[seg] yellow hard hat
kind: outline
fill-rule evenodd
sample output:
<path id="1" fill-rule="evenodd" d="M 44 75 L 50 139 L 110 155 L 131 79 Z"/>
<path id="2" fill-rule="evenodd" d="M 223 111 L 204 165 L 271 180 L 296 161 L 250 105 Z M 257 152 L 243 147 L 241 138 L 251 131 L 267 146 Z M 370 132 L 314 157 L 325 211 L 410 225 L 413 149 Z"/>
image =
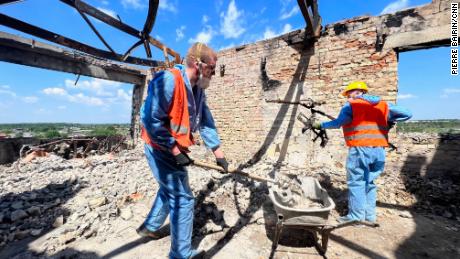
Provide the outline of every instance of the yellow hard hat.
<path id="1" fill-rule="evenodd" d="M 342 93 L 343 96 L 347 96 L 347 92 L 358 89 L 363 90 L 366 92 L 368 92 L 368 87 L 366 83 L 362 81 L 357 81 L 350 83 L 345 89 Z"/>

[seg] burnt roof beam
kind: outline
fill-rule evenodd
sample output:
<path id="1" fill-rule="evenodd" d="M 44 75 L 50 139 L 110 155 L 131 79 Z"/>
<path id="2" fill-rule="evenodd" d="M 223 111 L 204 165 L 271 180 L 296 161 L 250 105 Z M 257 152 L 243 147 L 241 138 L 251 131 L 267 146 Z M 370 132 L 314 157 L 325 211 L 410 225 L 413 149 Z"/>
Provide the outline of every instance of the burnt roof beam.
<path id="1" fill-rule="evenodd" d="M 80 3 L 79 7 L 81 11 L 105 23 L 126 33 L 130 35 L 139 39 L 143 39 L 148 41 L 149 43 L 162 50 L 165 45 L 159 41 L 144 33 L 118 20 L 113 17 L 86 3 L 82 1 L 79 1 Z M 180 63 L 180 55 L 175 51 L 167 47 L 166 48 L 168 54 L 175 57 L 176 63 Z M 157 16 L 153 16 L 150 18 L 150 22 L 147 17 L 147 21 L 149 22 L 144 25 L 144 29 L 147 28 L 153 27 L 154 23 L 154 18 Z M 75 0 L 59 0 L 62 2 L 76 8 Z M 150 8 L 151 2 L 149 5 L 149 12 L 153 13 L 158 8 Z M 154 4 L 159 1 L 154 0 L 150 0 Z"/>
<path id="2" fill-rule="evenodd" d="M 23 65 L 82 75 L 109 80 L 122 82 L 141 85 L 145 83 L 145 71 L 137 67 L 129 66 L 125 64 L 108 61 L 78 51 L 66 49 L 53 45 L 22 37 L 3 32 L 0 32 L 0 61 L 8 62 Z"/>
<path id="3" fill-rule="evenodd" d="M 321 17 L 318 10 L 317 0 L 297 0 L 298 4 L 306 23 L 306 33 L 314 37 L 314 38 L 318 38 L 320 36 L 321 30 Z"/>
<path id="4" fill-rule="evenodd" d="M 17 2 L 24 1 L 22 0 L 0 0 L 0 5 L 7 4 L 11 4 Z"/>
<path id="5" fill-rule="evenodd" d="M 123 61 L 123 57 L 122 55 L 99 49 L 93 47 L 66 37 L 21 21 L 3 14 L 0 14 L 0 24 L 17 30 L 64 46 L 77 50 L 102 58 L 118 61 Z M 129 57 L 123 62 L 139 65 L 154 67 L 160 66 L 164 66 L 164 62 L 152 60 L 133 57 Z"/>

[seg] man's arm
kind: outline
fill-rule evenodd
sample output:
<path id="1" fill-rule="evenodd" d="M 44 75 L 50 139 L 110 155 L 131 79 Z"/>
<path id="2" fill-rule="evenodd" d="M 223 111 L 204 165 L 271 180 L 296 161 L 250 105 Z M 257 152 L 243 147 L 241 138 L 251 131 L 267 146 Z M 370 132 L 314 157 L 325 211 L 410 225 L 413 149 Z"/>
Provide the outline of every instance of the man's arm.
<path id="1" fill-rule="evenodd" d="M 211 112 L 205 101 L 204 101 L 202 111 L 202 116 L 200 128 L 200 134 L 207 148 L 212 149 L 213 153 L 216 158 L 216 163 L 220 166 L 227 172 L 229 165 L 227 161 L 223 152 L 220 147 L 221 142 L 219 138 L 213 117 Z"/>
<path id="2" fill-rule="evenodd" d="M 407 109 L 401 106 L 399 106 L 389 103 L 389 114 L 388 121 L 391 122 L 396 122 L 409 120 L 412 116 L 412 113 Z"/>
<path id="3" fill-rule="evenodd" d="M 158 76 L 150 82 L 148 90 L 148 95 L 144 104 L 143 110 L 144 114 L 143 124 L 153 142 L 169 150 L 171 150 L 175 145 L 175 140 L 166 127 L 165 127 L 168 120 L 168 112 L 172 99 L 175 84 L 173 75 L 167 71 L 162 71 L 163 74 Z"/>
<path id="4" fill-rule="evenodd" d="M 210 149 L 214 152 L 219 149 L 221 142 L 219 137 L 217 131 L 213 117 L 211 112 L 209 108 L 206 103 L 205 101 L 203 104 L 202 111 L 200 129 L 200 135 L 204 142 L 206 147 Z"/>
<path id="5" fill-rule="evenodd" d="M 328 121 L 330 122 L 325 122 L 321 123 L 321 128 L 326 129 L 337 129 L 351 122 L 352 120 L 352 111 L 350 103 L 347 102 L 342 108 L 340 112 L 338 117 L 334 120 Z"/>

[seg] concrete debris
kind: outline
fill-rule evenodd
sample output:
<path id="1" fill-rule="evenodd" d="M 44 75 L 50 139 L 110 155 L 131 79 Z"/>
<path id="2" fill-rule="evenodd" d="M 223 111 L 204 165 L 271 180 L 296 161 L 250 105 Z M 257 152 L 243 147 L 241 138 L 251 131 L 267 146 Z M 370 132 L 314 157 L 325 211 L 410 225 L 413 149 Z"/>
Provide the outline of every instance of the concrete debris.
<path id="1" fill-rule="evenodd" d="M 405 218 L 413 218 L 412 214 L 408 211 L 403 211 L 399 213 L 399 216 Z"/>
<path id="2" fill-rule="evenodd" d="M 146 212 L 139 213 L 139 208 L 149 209 L 158 188 L 140 148 L 135 150 L 125 150 L 116 155 L 97 155 L 84 159 L 66 159 L 54 154 L 44 157 L 37 157 L 29 163 L 23 165 L 20 174 L 14 165 L 0 167 L 0 248 L 10 243 L 28 236 L 43 237 L 44 241 L 43 248 L 46 253 L 53 254 L 66 248 L 70 243 L 85 239 L 104 240 L 116 235 L 115 227 L 123 223 L 142 222 Z M 264 224 L 274 226 L 276 219 L 275 211 L 270 212 L 271 202 L 267 196 L 269 187 L 264 183 L 258 182 L 236 175 L 226 175 L 191 166 L 189 168 L 190 184 L 196 198 L 193 239 L 200 239 L 211 233 L 221 232 L 230 226 L 242 226 L 250 222 L 260 225 Z M 279 168 L 290 174 L 307 175 L 316 177 L 336 203 L 339 211 L 346 211 L 347 202 L 345 177 L 334 169 L 323 167 L 307 171 L 297 169 L 263 160 L 259 163 L 244 170 L 245 172 L 267 178 L 273 172 L 279 175 Z M 416 203 L 412 194 L 405 192 L 403 183 L 394 180 L 394 176 L 384 175 L 381 180 L 378 201 L 409 206 Z M 453 218 L 460 217 L 455 208 L 448 208 L 442 215 Z M 322 206 L 315 201 L 305 200 L 308 204 L 297 201 L 296 206 Z M 296 197 L 295 188 L 291 189 Z"/>

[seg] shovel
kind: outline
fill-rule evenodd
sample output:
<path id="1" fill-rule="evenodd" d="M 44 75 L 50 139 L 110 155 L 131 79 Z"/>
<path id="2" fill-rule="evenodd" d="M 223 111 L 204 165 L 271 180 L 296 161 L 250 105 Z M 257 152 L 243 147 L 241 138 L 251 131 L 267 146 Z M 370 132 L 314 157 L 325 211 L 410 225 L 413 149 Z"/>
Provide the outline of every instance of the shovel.
<path id="1" fill-rule="evenodd" d="M 241 175 L 242 176 L 258 181 L 265 182 L 269 182 L 275 184 L 279 185 L 277 184 L 279 183 L 274 180 L 270 179 L 249 174 L 240 170 L 236 169 L 232 169 L 228 171 L 228 173 Z M 197 166 L 207 169 L 211 169 L 227 173 L 222 167 L 216 165 L 203 162 L 194 160 L 193 163 L 196 167 Z"/>

